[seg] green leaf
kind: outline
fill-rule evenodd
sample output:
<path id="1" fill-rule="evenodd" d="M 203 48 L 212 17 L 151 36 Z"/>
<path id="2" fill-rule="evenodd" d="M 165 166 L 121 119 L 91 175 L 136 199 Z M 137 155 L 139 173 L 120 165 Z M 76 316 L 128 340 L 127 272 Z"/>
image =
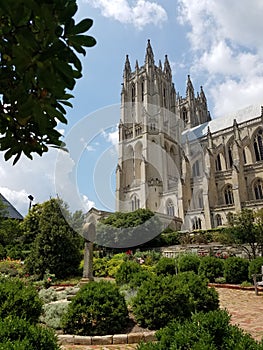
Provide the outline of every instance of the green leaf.
<path id="1" fill-rule="evenodd" d="M 87 31 L 91 28 L 93 24 L 93 20 L 91 19 L 84 19 L 72 28 L 70 30 L 69 34 L 77 34 L 82 33 Z"/>
<path id="2" fill-rule="evenodd" d="M 74 44 L 88 47 L 92 47 L 96 44 L 96 40 L 93 37 L 84 35 L 75 35 L 70 37 L 70 41 L 69 42 Z"/>

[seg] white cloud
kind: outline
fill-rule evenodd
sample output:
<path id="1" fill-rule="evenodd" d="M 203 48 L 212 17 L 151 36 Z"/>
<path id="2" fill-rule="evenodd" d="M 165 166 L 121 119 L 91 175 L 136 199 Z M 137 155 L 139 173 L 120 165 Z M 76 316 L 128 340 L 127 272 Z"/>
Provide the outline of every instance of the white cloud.
<path id="1" fill-rule="evenodd" d="M 263 73 L 263 42 L 261 36 L 263 29 L 263 22 L 261 18 L 263 7 L 263 2 L 260 0 L 254 0 L 252 5 L 249 0 L 237 1 L 230 2 L 227 0 L 200 0 L 197 2 L 190 0 L 178 0 L 179 6 L 179 19 L 182 24 L 190 25 L 190 29 L 188 35 L 194 55 L 194 61 L 192 70 L 193 74 L 203 80 L 208 97 L 208 102 L 213 103 L 212 116 L 222 116 L 222 112 L 229 112 L 254 103 L 262 103 Z"/>
<path id="2" fill-rule="evenodd" d="M 90 152 L 94 152 L 96 150 L 94 146 L 92 145 L 87 145 L 86 148 L 87 151 Z"/>
<path id="3" fill-rule="evenodd" d="M 138 0 L 131 6 L 128 0 L 86 0 L 89 4 L 96 8 L 100 9 L 103 16 L 114 19 L 122 23 L 134 25 L 137 29 L 141 30 L 145 26 L 149 24 L 160 25 L 167 20 L 167 14 L 164 8 L 160 5 L 155 2 L 143 0 Z"/>

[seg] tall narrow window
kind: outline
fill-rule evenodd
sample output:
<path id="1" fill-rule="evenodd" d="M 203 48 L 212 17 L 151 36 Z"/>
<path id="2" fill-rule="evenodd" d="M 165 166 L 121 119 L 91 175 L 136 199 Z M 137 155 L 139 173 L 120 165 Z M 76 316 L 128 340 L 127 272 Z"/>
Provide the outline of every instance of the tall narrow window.
<path id="1" fill-rule="evenodd" d="M 255 138 L 254 139 L 254 148 L 256 161 L 260 161 L 263 160 L 263 139 L 262 141 L 263 134 L 262 136 L 263 132 L 262 130 L 263 129 L 259 130 Z"/>
<path id="2" fill-rule="evenodd" d="M 262 181 L 263 180 L 259 179 L 255 181 L 254 186 L 255 199 L 258 200 L 263 199 L 263 186 Z"/>
<path id="3" fill-rule="evenodd" d="M 221 171 L 222 170 L 221 159 L 220 153 L 219 153 L 216 158 L 215 165 L 216 163 L 216 171 Z"/>
<path id="4" fill-rule="evenodd" d="M 135 101 L 135 84 L 132 84 L 132 91 L 131 89 L 132 95 L 132 103 L 136 102 Z"/>
<path id="5" fill-rule="evenodd" d="M 221 226 L 222 226 L 222 218 L 220 214 L 217 214 L 215 219 L 216 223 L 216 227 Z"/>
<path id="6" fill-rule="evenodd" d="M 167 212 L 167 215 L 171 216 L 175 216 L 175 214 L 174 205 L 172 201 L 169 201 L 167 204 L 166 208 Z"/>
<path id="7" fill-rule="evenodd" d="M 140 200 L 135 194 L 132 199 L 132 211 L 134 211 L 140 208 Z"/>
<path id="8" fill-rule="evenodd" d="M 144 100 L 144 81 L 142 81 L 141 86 L 141 99 L 143 103 Z"/>
<path id="9" fill-rule="evenodd" d="M 164 87 L 163 92 L 163 105 L 165 109 L 167 107 L 166 94 L 166 90 Z"/>
<path id="10" fill-rule="evenodd" d="M 182 118 L 185 126 L 188 122 L 188 114 L 186 109 L 185 106 L 182 110 Z"/>
<path id="11" fill-rule="evenodd" d="M 192 175 L 193 177 L 197 177 L 201 175 L 200 174 L 199 161 L 198 160 L 193 164 L 192 171 Z"/>
<path id="12" fill-rule="evenodd" d="M 246 151 L 244 147 L 243 152 L 243 160 L 244 164 L 248 164 L 247 163 Z"/>
<path id="13" fill-rule="evenodd" d="M 202 228 L 202 223 L 200 218 L 198 217 L 194 217 L 192 220 L 192 228 L 193 230 L 197 230 Z"/>
<path id="14" fill-rule="evenodd" d="M 230 169 L 233 165 L 233 161 L 232 148 L 230 147 L 228 147 L 228 153 L 229 167 Z"/>
<path id="15" fill-rule="evenodd" d="M 227 185 L 224 191 L 225 204 L 228 205 L 230 205 L 234 204 L 233 190 L 231 185 Z"/>

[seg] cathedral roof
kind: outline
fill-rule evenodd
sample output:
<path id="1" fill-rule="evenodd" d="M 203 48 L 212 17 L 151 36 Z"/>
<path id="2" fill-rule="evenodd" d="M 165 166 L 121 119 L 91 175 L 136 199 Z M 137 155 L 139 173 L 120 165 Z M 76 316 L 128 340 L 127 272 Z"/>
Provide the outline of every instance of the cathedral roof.
<path id="1" fill-rule="evenodd" d="M 222 131 L 233 126 L 234 120 L 239 124 L 257 118 L 261 116 L 261 105 L 252 105 L 245 108 L 219 118 L 213 119 L 210 121 L 192 128 L 184 131 L 182 134 L 183 139 L 187 138 L 189 141 L 206 136 L 209 129 L 212 134 L 217 132 Z"/>

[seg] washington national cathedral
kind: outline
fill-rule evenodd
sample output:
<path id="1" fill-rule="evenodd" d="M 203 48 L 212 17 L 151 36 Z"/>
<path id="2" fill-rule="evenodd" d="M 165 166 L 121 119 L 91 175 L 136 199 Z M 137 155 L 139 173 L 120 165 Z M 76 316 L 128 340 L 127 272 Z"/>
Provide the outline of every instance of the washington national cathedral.
<path id="1" fill-rule="evenodd" d="M 211 119 L 208 109 L 206 97 L 202 87 L 196 94 L 189 75 L 187 79 L 186 95 L 182 96 L 176 92 L 172 79 L 171 67 L 166 55 L 163 63 L 156 64 L 150 41 L 148 41 L 144 64 L 140 66 L 137 60 L 133 71 L 127 55 L 124 69 L 121 96 L 121 118 L 119 126 L 119 155 L 116 173 L 116 211 L 133 211 L 139 208 L 147 208 L 169 219 L 184 230 L 208 229 L 227 224 L 227 213 L 238 213 L 244 208 L 259 209 L 263 207 L 263 108 L 259 106 L 249 107 L 225 118 Z"/>

